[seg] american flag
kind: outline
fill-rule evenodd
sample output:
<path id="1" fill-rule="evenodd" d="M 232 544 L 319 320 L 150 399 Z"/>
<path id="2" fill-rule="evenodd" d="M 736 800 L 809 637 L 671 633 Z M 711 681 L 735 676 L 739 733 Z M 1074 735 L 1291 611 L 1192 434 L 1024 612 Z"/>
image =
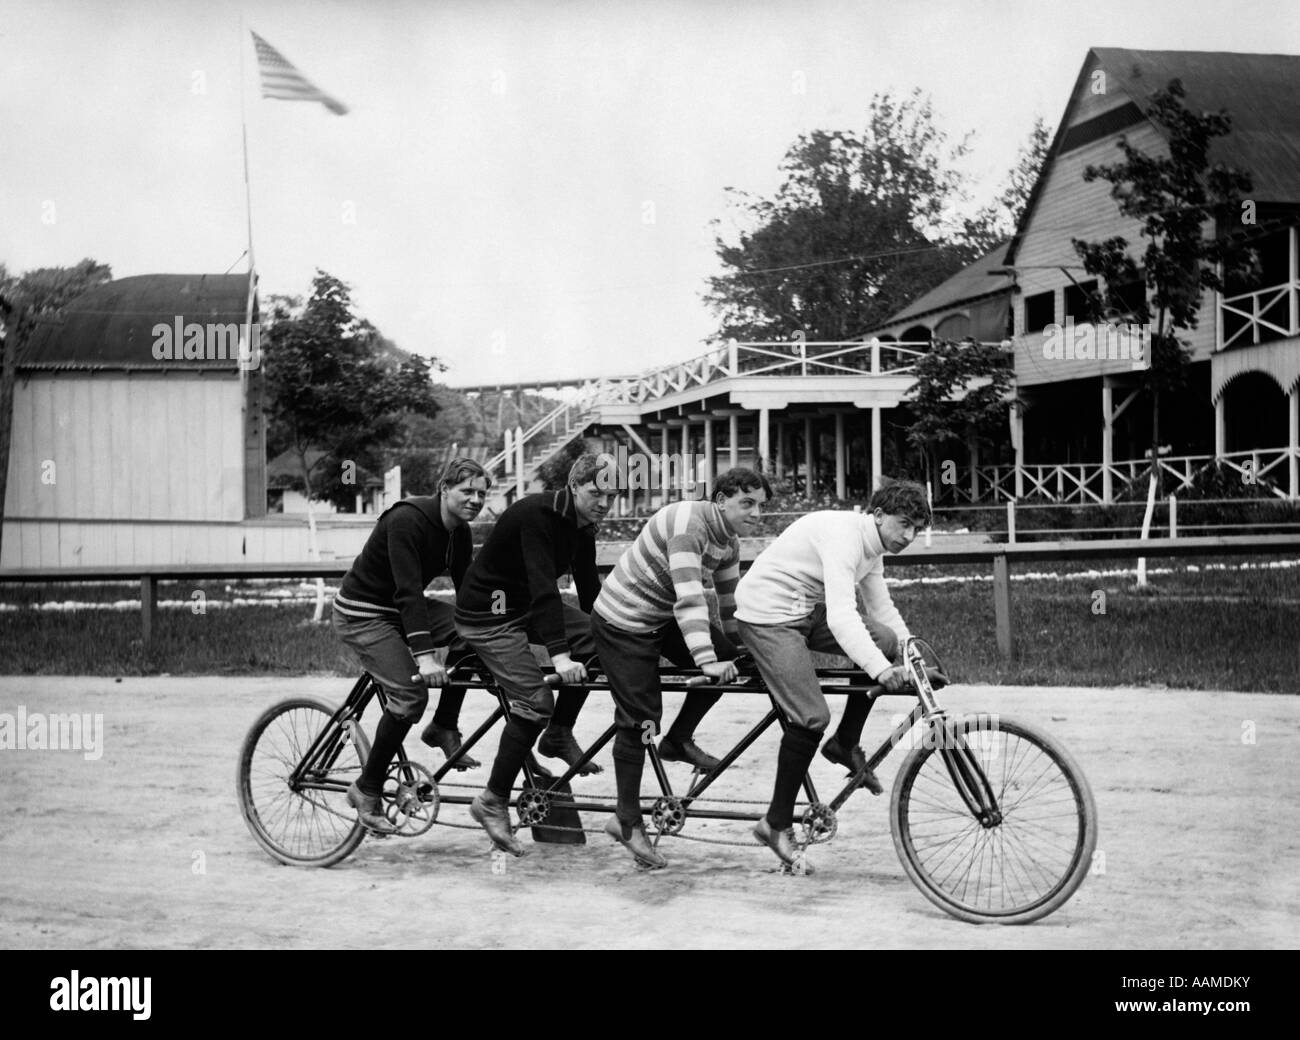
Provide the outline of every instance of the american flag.
<path id="1" fill-rule="evenodd" d="M 263 98 L 303 101 L 318 101 L 335 114 L 342 115 L 348 111 L 345 105 L 317 88 L 310 82 L 277 50 L 255 32 L 250 31 L 254 41 L 261 75 Z"/>

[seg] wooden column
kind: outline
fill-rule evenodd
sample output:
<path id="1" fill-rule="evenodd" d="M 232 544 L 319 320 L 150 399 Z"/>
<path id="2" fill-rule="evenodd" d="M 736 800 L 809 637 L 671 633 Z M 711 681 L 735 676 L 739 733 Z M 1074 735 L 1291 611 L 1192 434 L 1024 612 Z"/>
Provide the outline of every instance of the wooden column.
<path id="1" fill-rule="evenodd" d="M 805 498 L 810 501 L 813 496 L 815 458 L 814 456 L 813 421 L 811 417 L 806 417 L 804 421 L 804 451 L 805 457 L 804 461 L 805 475 Z"/>
<path id="2" fill-rule="evenodd" d="M 142 640 L 145 648 L 151 646 L 156 628 L 157 614 L 157 583 L 153 576 L 145 574 L 141 579 L 142 619 Z"/>
<path id="3" fill-rule="evenodd" d="M 730 467 L 734 468 L 739 465 L 738 445 L 739 431 L 738 416 L 732 413 L 729 417 L 729 441 Z"/>
<path id="4" fill-rule="evenodd" d="M 707 480 L 708 490 L 712 490 L 717 474 L 713 430 L 713 419 L 705 418 L 704 423 L 704 449 L 705 463 L 707 467 Z"/>
<path id="5" fill-rule="evenodd" d="M 878 406 L 872 406 L 870 420 L 871 442 L 871 482 L 870 487 L 873 492 L 880 487 L 883 475 L 882 415 L 882 409 Z M 878 351 L 878 340 L 877 344 L 873 351 Z"/>
<path id="6" fill-rule="evenodd" d="M 846 481 L 846 460 L 844 430 L 844 412 L 835 412 L 835 464 L 836 494 L 838 498 L 843 499 L 847 496 Z"/>
<path id="7" fill-rule="evenodd" d="M 784 479 L 784 449 L 785 445 L 784 434 L 785 423 L 778 421 L 776 427 L 775 476 L 778 481 Z"/>
<path id="8" fill-rule="evenodd" d="M 768 472 L 770 465 L 770 409 L 763 407 L 758 410 L 758 442 L 757 446 L 758 464 L 756 468 L 759 472 Z"/>
<path id="9" fill-rule="evenodd" d="M 1103 428 L 1102 433 L 1102 499 L 1104 504 L 1111 504 L 1113 500 L 1113 491 L 1111 467 L 1113 463 L 1113 390 L 1108 381 L 1103 378 L 1102 393 Z"/>
<path id="10" fill-rule="evenodd" d="M 1289 464 L 1289 485 L 1288 494 L 1290 499 L 1294 501 L 1300 498 L 1300 384 L 1290 390 L 1287 400 L 1289 412 Z"/>
<path id="11" fill-rule="evenodd" d="M 1015 652 L 1015 644 L 1012 622 L 1008 556 L 1001 554 L 993 558 L 993 575 L 996 639 L 1000 653 L 1007 662 L 1014 660 Z"/>
<path id="12" fill-rule="evenodd" d="M 1215 419 L 1215 453 L 1216 461 L 1221 460 L 1225 454 L 1226 434 L 1226 423 L 1225 408 L 1226 386 L 1214 403 Z"/>

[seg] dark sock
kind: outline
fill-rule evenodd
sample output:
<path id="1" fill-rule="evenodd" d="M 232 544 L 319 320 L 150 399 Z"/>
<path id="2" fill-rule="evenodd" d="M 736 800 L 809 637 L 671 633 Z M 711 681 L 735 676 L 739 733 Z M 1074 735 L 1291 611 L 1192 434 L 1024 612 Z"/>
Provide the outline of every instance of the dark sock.
<path id="1" fill-rule="evenodd" d="M 696 688 L 689 691 L 677 716 L 667 732 L 667 737 L 679 745 L 685 741 L 693 739 L 696 728 L 710 709 L 715 705 L 722 695 L 721 691 L 700 688 Z"/>
<path id="2" fill-rule="evenodd" d="M 487 786 L 488 790 L 499 797 L 508 800 L 515 781 L 542 728 L 542 723 L 513 716 L 507 723 L 503 732 Z"/>
<path id="3" fill-rule="evenodd" d="M 868 716 L 874 703 L 873 699 L 865 694 L 855 693 L 847 696 L 844 711 L 835 735 L 837 741 L 844 749 L 849 750 L 858 745 Z"/>
<path id="4" fill-rule="evenodd" d="M 365 794 L 373 796 L 381 792 L 388 769 L 412 724 L 407 721 L 397 719 L 384 710 L 378 723 L 370 754 L 358 782 L 359 789 Z"/>
<path id="5" fill-rule="evenodd" d="M 445 729 L 459 730 L 459 718 L 466 692 L 466 688 L 459 687 L 442 690 L 433 721 L 439 726 Z"/>
<path id="6" fill-rule="evenodd" d="M 767 814 L 768 823 L 776 831 L 784 830 L 792 826 L 794 807 L 800 787 L 820 741 L 821 732 L 791 725 L 787 727 L 781 741 L 778 756 L 778 763 L 772 801 Z"/>
<path id="7" fill-rule="evenodd" d="M 612 754 L 614 759 L 617 794 L 617 815 L 627 837 L 627 828 L 641 821 L 640 791 L 645 759 L 645 747 L 640 738 L 642 732 L 639 728 L 627 729 L 620 728 L 616 734 Z"/>
<path id="8" fill-rule="evenodd" d="M 584 705 L 588 695 L 588 691 L 565 688 L 558 694 L 555 710 L 550 722 L 552 726 L 573 728 L 578 716 Z"/>

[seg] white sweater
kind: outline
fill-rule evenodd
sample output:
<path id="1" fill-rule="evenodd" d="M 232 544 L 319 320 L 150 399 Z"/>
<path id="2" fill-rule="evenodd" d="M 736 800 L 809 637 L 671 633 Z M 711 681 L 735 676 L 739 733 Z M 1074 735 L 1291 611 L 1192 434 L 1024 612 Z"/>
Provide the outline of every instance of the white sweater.
<path id="1" fill-rule="evenodd" d="M 826 603 L 828 626 L 845 654 L 875 679 L 891 665 L 875 644 L 858 613 L 855 591 L 860 586 L 869 616 L 895 631 L 901 640 L 911 635 L 889 594 L 883 578 L 883 546 L 872 514 L 841 511 L 818 511 L 798 519 L 758 556 L 736 589 L 737 619 L 755 625 L 788 624 L 811 613 L 817 604 Z"/>

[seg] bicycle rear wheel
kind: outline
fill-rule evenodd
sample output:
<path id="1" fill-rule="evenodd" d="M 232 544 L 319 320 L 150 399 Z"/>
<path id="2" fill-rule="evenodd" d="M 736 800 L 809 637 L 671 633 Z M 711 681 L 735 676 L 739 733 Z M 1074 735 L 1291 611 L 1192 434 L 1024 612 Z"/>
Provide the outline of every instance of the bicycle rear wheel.
<path id="1" fill-rule="evenodd" d="M 254 722 L 244 741 L 239 758 L 237 789 L 241 812 L 255 839 L 274 859 L 289 865 L 326 867 L 341 861 L 353 852 L 364 838 L 364 830 L 346 799 L 346 788 L 359 777 L 364 753 L 356 747 L 345 728 L 338 726 L 296 786 L 289 779 L 333 717 L 334 709 L 315 699 L 296 698 L 271 706 Z"/>
<path id="2" fill-rule="evenodd" d="M 1097 815 L 1092 793 L 1079 767 L 1059 743 L 1031 725 L 1002 716 L 981 715 L 950 721 L 944 738 L 924 739 L 903 761 L 891 797 L 891 832 L 904 869 L 928 899 L 953 916 L 972 923 L 1028 924 L 1053 912 L 1068 900 L 1087 875 L 1097 840 Z M 977 809 L 994 809 L 982 823 Z"/>

